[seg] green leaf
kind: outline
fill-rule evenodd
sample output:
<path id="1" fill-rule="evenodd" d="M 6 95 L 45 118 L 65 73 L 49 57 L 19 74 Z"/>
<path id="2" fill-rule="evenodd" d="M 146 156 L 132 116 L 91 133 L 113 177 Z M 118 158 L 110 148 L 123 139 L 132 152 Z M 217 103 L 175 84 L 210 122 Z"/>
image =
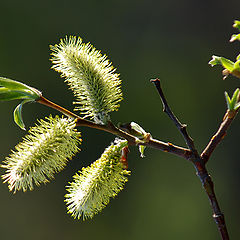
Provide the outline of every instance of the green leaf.
<path id="1" fill-rule="evenodd" d="M 221 65 L 225 68 L 222 73 L 223 73 L 224 77 L 225 75 L 224 79 L 230 74 L 231 74 L 236 77 L 240 78 L 240 61 L 239 59 L 240 55 L 237 56 L 237 60 L 236 62 L 232 62 L 232 61 L 223 57 L 213 56 L 212 55 L 212 59 L 209 62 L 210 65 L 213 66 L 220 64 Z"/>
<path id="2" fill-rule="evenodd" d="M 26 130 L 25 127 L 25 125 L 23 121 L 22 114 L 22 108 L 23 104 L 27 103 L 28 101 L 29 103 L 29 100 L 25 100 L 21 102 L 15 109 L 13 114 L 14 116 L 14 120 L 15 122 L 21 129 Z"/>
<path id="3" fill-rule="evenodd" d="M 227 104 L 229 110 L 236 110 L 238 109 L 240 105 L 239 104 L 239 93 L 240 91 L 238 87 L 234 92 L 232 96 L 232 97 L 231 99 L 226 91 L 225 93 L 225 97 Z"/>
<path id="4" fill-rule="evenodd" d="M 235 19 L 233 26 L 234 28 L 238 28 L 240 31 L 240 21 L 236 20 Z"/>
<path id="5" fill-rule="evenodd" d="M 25 130 L 25 128 L 22 116 L 22 107 L 25 103 L 37 100 L 41 97 L 41 92 L 36 89 L 26 85 L 20 82 L 9 79 L 8 78 L 0 77 L 0 101 L 8 101 L 13 100 L 20 99 L 24 100 L 15 109 L 13 114 L 15 123 L 22 129 Z"/>
<path id="6" fill-rule="evenodd" d="M 144 140 L 149 135 L 141 126 L 134 122 L 130 122 L 132 123 L 120 124 L 120 126 L 119 124 L 120 128 L 141 140 Z"/>
<path id="7" fill-rule="evenodd" d="M 234 64 L 234 68 L 232 72 L 230 73 L 234 76 L 240 78 L 240 59 L 238 59 L 239 57 L 238 55 L 237 60 Z"/>
<path id="8" fill-rule="evenodd" d="M 15 91 L 13 91 L 9 89 L 4 87 L 0 87 L 0 101 L 7 101 L 19 99 L 26 99 L 26 95 L 23 93 Z"/>
<path id="9" fill-rule="evenodd" d="M 240 34 L 233 34 L 231 37 L 230 42 L 232 42 L 236 40 L 240 41 Z"/>
<path id="10" fill-rule="evenodd" d="M 223 57 L 221 57 L 221 62 L 222 66 L 231 72 L 234 70 L 234 62 L 233 62 L 230 60 Z"/>
<path id="11" fill-rule="evenodd" d="M 225 97 L 228 109 L 230 110 L 231 108 L 231 100 L 227 92 L 225 91 L 224 95 L 225 93 Z"/>
<path id="12" fill-rule="evenodd" d="M 141 158 L 145 157 L 144 153 L 146 146 L 142 145 L 139 145 L 139 151 L 141 155 L 140 154 Z"/>
<path id="13" fill-rule="evenodd" d="M 221 65 L 221 57 L 220 57 L 213 55 L 211 61 L 210 59 L 209 63 L 212 67 L 219 64 Z"/>
<path id="14" fill-rule="evenodd" d="M 8 101 L 18 99 L 19 99 L 38 100 L 41 96 L 41 92 L 36 89 L 26 85 L 20 82 L 9 79 L 8 78 L 0 77 L 0 101 Z"/>
<path id="15" fill-rule="evenodd" d="M 130 124 L 132 132 L 133 130 L 134 132 L 133 136 L 134 135 L 139 138 L 142 139 L 140 138 L 144 138 L 147 133 L 146 132 L 141 126 L 134 122 L 131 122 Z"/>
<path id="16" fill-rule="evenodd" d="M 233 34 L 231 37 L 230 42 L 232 42 L 236 40 L 239 40 L 240 42 L 240 34 Z M 239 31 L 240 29 L 240 21 L 236 20 L 235 19 L 233 26 L 233 27 L 238 29 Z"/>
<path id="17" fill-rule="evenodd" d="M 234 110 L 237 110 L 240 106 L 240 102 L 238 102 L 235 106 Z"/>
<path id="18" fill-rule="evenodd" d="M 239 60 L 235 62 L 234 65 L 234 70 L 236 70 L 240 71 L 240 60 Z"/>
<path id="19" fill-rule="evenodd" d="M 239 88 L 237 88 L 233 94 L 231 101 L 231 103 L 234 110 L 235 108 L 235 106 L 238 101 L 239 95 Z"/>
<path id="20" fill-rule="evenodd" d="M 213 54 L 212 58 L 213 59 L 209 61 L 209 64 L 212 66 L 218 65 L 222 65 L 225 68 L 231 72 L 234 70 L 234 62 L 233 62 L 230 60 L 223 57 L 214 56 Z"/>

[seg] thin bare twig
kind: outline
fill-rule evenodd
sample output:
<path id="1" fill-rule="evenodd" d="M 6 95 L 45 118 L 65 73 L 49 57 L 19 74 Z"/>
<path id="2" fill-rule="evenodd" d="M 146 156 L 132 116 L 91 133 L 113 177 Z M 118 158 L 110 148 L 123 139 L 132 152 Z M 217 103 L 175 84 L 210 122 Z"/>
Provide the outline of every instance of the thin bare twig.
<path id="1" fill-rule="evenodd" d="M 186 128 L 187 126 L 186 124 L 182 124 L 174 114 L 168 104 L 161 87 L 160 80 L 161 79 L 155 78 L 157 79 L 152 79 L 151 82 L 154 83 L 160 96 L 163 106 L 163 110 L 169 117 L 174 123 L 182 135 L 186 143 L 190 150 L 194 153 L 196 152 L 196 148 L 195 148 L 193 140 L 189 135 Z"/>
<path id="2" fill-rule="evenodd" d="M 208 144 L 201 154 L 201 157 L 205 163 L 207 163 L 211 155 L 219 143 L 222 141 L 226 134 L 229 127 L 237 114 L 238 110 L 234 110 L 230 111 L 228 109 L 226 113 L 224 116 L 223 120 L 220 125 L 218 130 L 217 131 L 210 140 Z"/>

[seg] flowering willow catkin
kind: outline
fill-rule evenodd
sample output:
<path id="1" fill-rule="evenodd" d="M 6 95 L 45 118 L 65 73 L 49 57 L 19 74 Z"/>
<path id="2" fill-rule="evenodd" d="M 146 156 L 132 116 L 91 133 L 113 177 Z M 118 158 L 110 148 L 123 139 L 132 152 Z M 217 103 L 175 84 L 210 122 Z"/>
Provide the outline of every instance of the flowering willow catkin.
<path id="1" fill-rule="evenodd" d="M 77 38 L 71 36 L 60 41 L 59 45 L 51 46 L 53 67 L 52 68 L 61 73 L 61 76 L 66 78 L 66 81 L 76 97 L 76 102 L 73 103 L 78 105 L 74 110 L 79 110 L 84 117 L 88 117 L 100 123 L 106 123 L 109 118 L 109 113 L 118 110 L 120 101 L 122 100 L 122 94 L 120 86 L 122 81 L 119 78 L 119 74 L 115 73 L 115 70 L 106 55 L 102 55 L 100 51 L 96 50 L 92 45 L 83 43 L 81 38 Z"/>
<path id="2" fill-rule="evenodd" d="M 41 183 L 45 183 L 54 177 L 54 173 L 61 171 L 67 163 L 68 159 L 70 159 L 79 151 L 78 144 L 81 143 L 80 133 L 75 130 L 75 122 L 66 118 L 61 118 L 57 116 L 54 119 L 51 115 L 47 120 L 40 120 L 39 124 L 29 130 L 29 134 L 24 137 L 23 141 L 16 146 L 16 150 L 11 153 L 9 157 L 7 157 L 2 167 L 7 169 L 6 174 L 2 176 L 5 182 L 8 182 L 10 191 L 14 191 L 21 190 L 25 191 L 28 189 L 32 190 L 34 184 L 38 185 Z"/>
<path id="3" fill-rule="evenodd" d="M 99 212 L 109 203 L 110 199 L 114 197 L 122 190 L 125 183 L 128 180 L 126 175 L 130 175 L 130 171 L 125 170 L 123 165 L 121 161 L 122 153 L 122 149 L 127 145 L 127 141 L 118 139 L 106 149 L 99 159 L 86 168 L 82 168 L 82 170 L 75 174 L 73 178 L 74 180 L 67 188 L 68 193 L 66 195 L 66 200 L 68 211 L 73 217 L 78 219 L 82 218 L 84 220 L 92 217 Z"/>

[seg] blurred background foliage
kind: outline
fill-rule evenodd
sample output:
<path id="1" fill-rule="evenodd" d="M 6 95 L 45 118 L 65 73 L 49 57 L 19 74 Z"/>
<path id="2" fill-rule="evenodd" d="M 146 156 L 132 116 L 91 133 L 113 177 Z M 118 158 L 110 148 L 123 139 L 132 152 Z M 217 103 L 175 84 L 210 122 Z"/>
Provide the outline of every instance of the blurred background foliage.
<path id="1" fill-rule="evenodd" d="M 237 30 L 232 28 L 233 21 L 239 18 L 240 2 L 235 0 L 222 1 L 186 0 L 174 1 L 140 0 L 104 1 L 92 0 L 84 1 L 80 0 L 22 1 L 13 0 L 0 2 L 0 75 L 24 82 L 42 91 L 44 96 L 72 110 L 73 95 L 58 74 L 51 69 L 49 45 L 57 43 L 67 35 L 81 36 L 85 42 L 89 41 L 98 49 L 107 54 L 121 75 L 124 98 L 120 110 L 112 115 L 113 122 L 137 122 L 156 138 L 184 146 L 184 142 L 172 123 L 162 112 L 161 103 L 156 91 L 148 80 L 158 77 L 162 80 L 163 88 L 173 110 L 182 122 L 186 123 L 198 149 L 202 150 L 218 127 L 226 109 L 224 94 L 225 89 L 231 95 L 234 89 L 240 85 L 239 79 L 231 77 L 222 82 L 221 67 L 212 68 L 207 64 L 213 54 L 234 60 L 239 50 L 239 42 L 229 43 L 230 36 Z M 64 201 L 65 187 L 75 172 L 98 158 L 104 149 L 112 140 L 114 136 L 95 130 L 82 128 L 83 141 L 82 150 L 52 182 L 31 192 L 13 194 L 9 192 L 6 184 L 0 184 L 0 213 L 0 234 L 2 239 L 36 240 L 45 239 L 116 239 L 196 239 L 214 240 L 219 238 L 208 201 L 192 166 L 183 159 L 152 149 L 146 149 L 146 158 L 141 159 L 135 148 L 130 150 L 129 163 L 132 174 L 123 192 L 100 214 L 93 219 L 85 222 L 77 221 L 67 215 Z M 216 185 L 216 192 L 223 210 L 232 239 L 237 239 L 240 233 L 239 227 L 240 175 L 239 153 L 240 119 L 237 117 L 224 140 L 213 155 L 207 166 Z M 17 102 L 0 103 L 1 115 L 0 121 L 1 125 L 0 154 L 2 161 L 26 133 L 13 123 L 12 112 Z M 32 126 L 40 118 L 57 113 L 39 104 L 28 104 L 23 110 L 26 126 Z"/>

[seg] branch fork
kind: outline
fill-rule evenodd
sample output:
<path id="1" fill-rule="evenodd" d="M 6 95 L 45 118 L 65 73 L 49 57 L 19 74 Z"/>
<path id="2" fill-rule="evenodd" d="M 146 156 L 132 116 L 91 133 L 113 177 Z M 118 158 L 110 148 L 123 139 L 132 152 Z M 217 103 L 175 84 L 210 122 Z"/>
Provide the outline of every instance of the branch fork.
<path id="1" fill-rule="evenodd" d="M 160 81 L 157 77 L 156 79 L 150 81 L 155 84 L 155 86 L 160 96 L 163 106 L 163 110 L 169 117 L 174 123 L 182 135 L 191 153 L 190 161 L 192 162 L 196 170 L 196 173 L 199 178 L 206 193 L 210 202 L 211 207 L 213 212 L 213 218 L 217 226 L 222 239 L 224 240 L 228 240 L 229 237 L 225 221 L 224 216 L 220 209 L 214 190 L 214 185 L 212 180 L 206 168 L 206 164 L 208 161 L 211 155 L 217 146 L 223 139 L 226 134 L 227 130 L 237 114 L 238 110 L 227 111 L 219 128 L 215 135 L 211 139 L 206 147 L 200 156 L 198 152 L 194 145 L 194 141 L 193 140 L 188 133 L 186 125 L 181 123 L 173 113 L 170 108 L 164 95 L 161 86 Z"/>

